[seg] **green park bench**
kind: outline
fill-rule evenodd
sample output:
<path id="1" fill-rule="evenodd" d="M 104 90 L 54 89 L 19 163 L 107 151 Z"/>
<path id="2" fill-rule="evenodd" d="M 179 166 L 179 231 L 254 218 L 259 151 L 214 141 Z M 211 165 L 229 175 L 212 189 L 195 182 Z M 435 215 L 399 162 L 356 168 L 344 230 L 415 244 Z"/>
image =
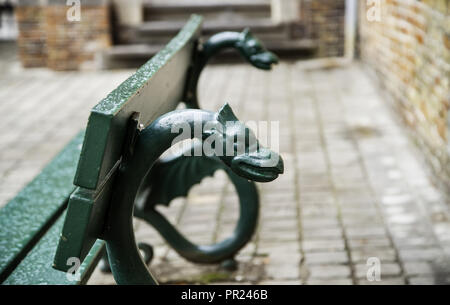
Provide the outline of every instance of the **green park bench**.
<path id="1" fill-rule="evenodd" d="M 227 103 L 216 113 L 200 110 L 196 93 L 199 76 L 207 61 L 218 52 L 226 48 L 236 48 L 246 60 L 257 68 L 269 70 L 278 59 L 264 48 L 259 41 L 248 32 L 221 32 L 203 43 L 199 39 L 202 21 L 200 16 L 193 15 L 187 24 L 171 42 L 92 109 L 86 130 L 81 132 L 43 169 L 41 173 L 0 211 L 0 282 L 4 284 L 82 284 L 86 283 L 100 259 L 104 257 L 106 248 L 110 267 L 118 284 L 150 284 L 157 283 L 146 266 L 152 255 L 152 246 L 137 243 L 134 236 L 132 221 L 133 216 L 143 219 L 153 226 L 180 255 L 193 262 L 210 264 L 228 261 L 233 262 L 235 254 L 252 238 L 257 222 L 259 203 L 257 190 L 253 181 L 266 182 L 276 179 L 283 170 L 283 162 L 276 153 L 258 145 L 255 151 L 244 145 L 244 153 L 232 145 L 233 156 L 207 155 L 188 156 L 184 153 L 161 157 L 178 134 L 172 129 L 180 124 L 187 124 L 193 128 L 200 117 L 203 122 L 212 122 L 214 127 L 204 130 L 200 135 L 188 134 L 188 139 L 195 136 L 203 139 L 212 135 L 224 140 L 252 134 L 235 116 Z M 219 169 L 225 170 L 236 189 L 240 202 L 240 216 L 233 234 L 223 241 L 213 245 L 201 246 L 192 243 L 155 209 L 156 204 L 168 205 L 173 198 L 186 195 L 190 188 Z M 235 128 L 226 128 L 225 122 L 235 121 Z M 186 109 L 175 110 L 180 102 L 184 102 Z M 194 152 L 198 147 L 193 143 L 187 150 Z M 278 161 L 269 165 L 269 159 L 274 157 Z"/>

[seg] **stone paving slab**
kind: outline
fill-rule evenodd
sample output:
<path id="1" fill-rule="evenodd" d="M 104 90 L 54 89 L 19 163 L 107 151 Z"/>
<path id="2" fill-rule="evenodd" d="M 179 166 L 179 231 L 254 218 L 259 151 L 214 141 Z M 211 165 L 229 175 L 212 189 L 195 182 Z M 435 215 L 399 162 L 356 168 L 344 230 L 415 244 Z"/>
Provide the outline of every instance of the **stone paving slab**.
<path id="1" fill-rule="evenodd" d="M 200 100 L 203 109 L 216 110 L 227 101 L 241 120 L 279 121 L 280 151 L 285 161 L 285 174 L 270 184 L 257 184 L 261 194 L 261 212 L 258 231 L 252 240 L 238 255 L 239 267 L 236 272 L 228 272 L 215 265 L 207 266 L 189 263 L 170 249 L 153 228 L 140 221 L 135 221 L 136 239 L 154 245 L 155 257 L 149 268 L 162 283 L 319 284 L 450 284 L 450 212 L 445 197 L 430 182 L 415 147 L 408 139 L 401 125 L 390 111 L 377 88 L 359 63 L 332 69 L 308 69 L 300 62 L 282 62 L 269 74 L 245 65 L 216 65 L 208 67 L 201 79 Z M 8 73 L 0 75 L 0 206 L 6 204 L 86 123 L 90 108 L 134 71 L 128 70 L 93 72 L 54 72 L 40 69 L 22 70 L 16 62 L 0 62 Z M 186 199 L 177 199 L 168 207 L 159 208 L 168 218 L 198 243 L 215 243 L 231 234 L 238 216 L 236 196 L 224 173 L 218 171 L 214 177 L 208 178 L 194 188 Z M 374 257 L 381 262 L 381 282 L 369 281 L 367 260 Z M 114 284 L 112 276 L 103 274 L 97 269 L 88 284 Z"/>

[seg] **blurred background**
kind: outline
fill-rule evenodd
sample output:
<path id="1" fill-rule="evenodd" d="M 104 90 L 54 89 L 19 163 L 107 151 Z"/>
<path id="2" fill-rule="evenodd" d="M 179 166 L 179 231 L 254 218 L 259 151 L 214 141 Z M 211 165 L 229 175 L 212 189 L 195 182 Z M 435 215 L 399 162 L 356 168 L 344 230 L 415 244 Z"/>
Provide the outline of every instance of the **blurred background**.
<path id="1" fill-rule="evenodd" d="M 238 257 L 239 269 L 231 273 L 216 266 L 198 266 L 182 260 L 147 224 L 135 222 L 137 239 L 154 245 L 156 256 L 150 268 L 163 283 L 325 284 L 450 284 L 450 215 L 448 201 L 450 186 L 449 132 L 450 128 L 450 2 L 446 0 L 170 0 L 82 0 L 80 10 L 75 10 L 78 1 L 38 0 L 0 0 L 0 185 L 0 207 L 5 205 L 86 124 L 90 109 L 162 48 L 179 30 L 193 13 L 205 16 L 202 40 L 220 31 L 240 31 L 247 28 L 282 60 L 271 72 L 257 71 L 232 52 L 225 52 L 201 75 L 200 102 L 204 109 L 216 110 L 227 100 L 242 120 L 280 121 L 280 151 L 285 161 L 286 173 L 273 183 L 260 185 L 262 207 L 258 233 Z M 215 177 L 206 179 L 188 195 L 161 210 L 196 242 L 203 243 L 217 242 L 230 234 L 238 215 L 236 196 L 225 175 L 219 172 Z M 381 260 L 381 283 L 367 280 L 367 260 L 372 257 Z M 97 270 L 89 283 L 113 284 L 112 277 Z"/>
<path id="2" fill-rule="evenodd" d="M 82 1 L 83 9 L 79 21 L 67 21 L 68 7 L 64 1 L 48 1 L 54 5 L 37 5 L 40 1 L 6 1 L 2 0 L 2 36 L 5 40 L 18 38 L 20 58 L 25 67 L 36 67 L 45 66 L 57 70 L 65 70 L 89 68 L 109 68 L 141 65 L 165 45 L 178 31 L 192 13 L 201 14 L 205 19 L 203 36 L 207 37 L 219 31 L 240 31 L 248 26 L 269 48 L 278 54 L 311 57 L 343 56 L 344 52 L 344 20 L 345 12 L 344 1 L 303 1 L 301 10 L 299 1 L 289 1 L 254 0 L 244 1 L 230 0 L 222 1 L 214 0 L 202 1 L 176 0 L 90 1 Z"/>

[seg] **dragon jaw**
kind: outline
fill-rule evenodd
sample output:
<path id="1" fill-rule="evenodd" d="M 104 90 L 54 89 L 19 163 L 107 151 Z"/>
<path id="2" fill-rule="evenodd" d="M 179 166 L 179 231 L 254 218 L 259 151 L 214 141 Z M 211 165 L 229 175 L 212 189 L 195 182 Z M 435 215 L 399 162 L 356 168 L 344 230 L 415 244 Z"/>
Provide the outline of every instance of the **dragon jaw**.
<path id="1" fill-rule="evenodd" d="M 282 158 L 277 154 L 267 149 L 262 149 L 268 152 L 266 157 L 261 157 L 260 152 L 256 154 L 246 154 L 237 156 L 232 159 L 231 164 L 231 169 L 238 175 L 257 182 L 269 182 L 275 180 L 278 176 L 284 172 L 284 164 Z"/>
<path id="2" fill-rule="evenodd" d="M 267 51 L 263 51 L 265 52 L 258 53 L 250 56 L 249 62 L 254 66 L 257 68 L 265 70 L 269 70 L 271 69 L 273 64 L 277 64 L 278 63 L 278 59 L 274 53 Z"/>

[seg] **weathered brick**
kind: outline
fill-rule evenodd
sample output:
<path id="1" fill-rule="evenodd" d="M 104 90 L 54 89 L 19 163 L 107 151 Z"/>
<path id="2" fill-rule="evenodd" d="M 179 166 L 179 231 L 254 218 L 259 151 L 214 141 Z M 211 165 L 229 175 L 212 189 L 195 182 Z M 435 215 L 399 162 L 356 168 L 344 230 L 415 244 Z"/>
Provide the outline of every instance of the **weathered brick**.
<path id="1" fill-rule="evenodd" d="M 345 248 L 345 244 L 343 239 L 307 239 L 302 241 L 302 247 L 305 252 L 317 252 L 330 251 L 328 252 L 335 251 L 344 250 Z"/>
<path id="2" fill-rule="evenodd" d="M 20 5 L 16 7 L 15 12 L 19 30 L 18 43 L 21 62 L 24 67 L 48 67 L 55 70 L 74 70 L 90 68 L 95 68 L 95 53 L 106 48 L 111 45 L 109 7 L 106 3 L 102 5 L 84 5 L 81 12 L 81 20 L 71 22 L 67 21 L 67 6 L 59 4 L 39 5 Z"/>
<path id="3" fill-rule="evenodd" d="M 352 261 L 357 262 L 362 262 L 366 263 L 369 258 L 374 257 L 379 258 L 382 263 L 385 262 L 392 262 L 396 260 L 396 253 L 394 249 L 392 248 L 364 248 L 360 249 L 354 250 L 351 251 L 351 255 Z"/>
<path id="4" fill-rule="evenodd" d="M 387 277 L 387 278 L 395 276 L 399 276 L 401 273 L 401 267 L 396 263 L 381 263 L 380 268 L 380 276 L 382 280 Z M 355 276 L 358 278 L 362 279 L 366 279 L 369 268 L 366 264 L 357 264 L 354 266 L 355 270 Z"/>
<path id="5" fill-rule="evenodd" d="M 394 278 L 389 278 L 381 279 L 381 281 L 369 281 L 366 279 L 361 279 L 357 280 L 357 284 L 360 285 L 403 285 L 406 283 L 404 278 L 400 277 L 392 277 Z"/>
<path id="6" fill-rule="evenodd" d="M 349 266 L 339 265 L 318 265 L 316 266 L 312 266 L 308 267 L 308 269 L 310 273 L 310 278 L 313 279 L 330 279 L 339 278 L 344 279 L 350 277 L 351 273 L 350 267 Z"/>
<path id="7" fill-rule="evenodd" d="M 441 186 L 450 192 L 450 170 L 447 149 L 449 133 L 448 116 L 450 103 L 449 98 L 450 85 L 448 76 L 450 57 L 449 40 L 450 34 L 449 17 L 449 2 L 438 0 L 421 1 L 415 0 L 402 0 L 392 1 L 382 0 L 381 5 L 381 21 L 370 22 L 366 16 L 369 8 L 365 2 L 360 7 L 360 29 L 361 39 L 359 47 L 362 59 L 377 72 L 381 84 L 390 94 L 395 102 L 394 106 L 404 121 L 416 143 L 424 153 L 429 165 Z M 400 196 L 382 198 L 385 204 L 397 204 L 407 200 L 407 194 Z M 399 177 L 399 173 L 391 172 L 392 178 Z"/>
<path id="8" fill-rule="evenodd" d="M 348 256 L 346 252 L 309 252 L 305 254 L 305 260 L 306 264 L 310 265 L 327 264 L 345 264 L 349 262 Z"/>
<path id="9" fill-rule="evenodd" d="M 308 280 L 306 284 L 309 285 L 352 285 L 353 283 L 352 279 L 310 279 L 312 280 Z"/>

